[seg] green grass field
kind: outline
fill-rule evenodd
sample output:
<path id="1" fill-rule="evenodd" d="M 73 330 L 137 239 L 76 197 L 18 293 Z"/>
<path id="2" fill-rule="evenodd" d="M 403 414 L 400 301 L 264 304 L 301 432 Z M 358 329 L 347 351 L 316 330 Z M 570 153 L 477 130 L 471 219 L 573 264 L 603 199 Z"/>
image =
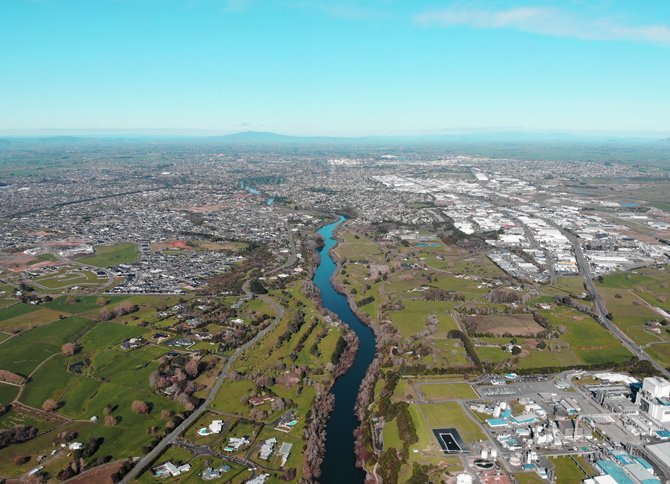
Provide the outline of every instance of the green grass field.
<path id="1" fill-rule="evenodd" d="M 249 412 L 247 405 L 240 402 L 241 398 L 256 391 L 256 385 L 252 382 L 244 380 L 238 381 L 226 381 L 217 395 L 211 407 L 216 410 L 239 415 L 245 415 Z"/>
<path id="2" fill-rule="evenodd" d="M 41 432 L 49 431 L 55 427 L 56 423 L 47 421 L 36 417 L 34 414 L 29 414 L 19 409 L 11 407 L 7 412 L 0 416 L 0 429 L 6 429 L 21 425 L 32 426 L 36 428 Z"/>
<path id="3" fill-rule="evenodd" d="M 62 270 L 33 279 L 35 283 L 48 289 L 57 290 L 63 290 L 68 289 L 74 286 L 95 286 L 107 281 L 107 278 L 99 279 L 95 273 L 87 270 L 73 269 Z"/>
<path id="4" fill-rule="evenodd" d="M 390 313 L 390 319 L 397 328 L 401 336 L 405 337 L 409 337 L 425 329 L 428 316 L 435 314 L 439 321 L 439 326 L 440 332 L 446 333 L 451 330 L 458 328 L 449 311 L 453 308 L 453 303 L 447 302 L 415 300 L 406 300 L 404 303 L 404 309 Z"/>
<path id="5" fill-rule="evenodd" d="M 127 326 L 115 323 L 105 322 L 100 322 L 95 325 L 88 333 L 81 338 L 80 343 L 84 353 L 92 354 L 102 349 L 114 347 L 118 347 L 123 340 L 144 335 L 147 333 L 147 329 L 135 326 Z"/>
<path id="6" fill-rule="evenodd" d="M 645 351 L 656 360 L 665 367 L 670 367 L 670 342 L 663 343 L 653 344 L 646 347 Z"/>
<path id="7" fill-rule="evenodd" d="M 584 282 L 582 278 L 578 276 L 571 276 L 569 277 L 557 277 L 554 285 L 552 286 L 555 288 L 568 293 L 578 295 L 582 293 L 586 292 L 584 286 Z"/>
<path id="8" fill-rule="evenodd" d="M 0 383 L 0 405 L 7 405 L 12 402 L 17 395 L 20 387 L 3 383 Z"/>
<path id="9" fill-rule="evenodd" d="M 385 422 L 383 429 L 383 435 L 384 449 L 393 448 L 398 449 L 402 449 L 403 443 L 399 433 L 398 427 L 394 418 L 393 420 Z"/>
<path id="10" fill-rule="evenodd" d="M 514 478 L 517 480 L 518 484 L 543 484 L 547 482 L 539 477 L 538 473 L 532 472 L 525 472 L 513 474 Z"/>
<path id="11" fill-rule="evenodd" d="M 514 355 L 501 349 L 501 345 L 510 343 L 511 338 L 495 337 L 477 337 L 471 339 L 475 345 L 477 353 L 481 361 L 489 363 L 501 363 L 513 359 Z M 522 347 L 526 346 L 526 340 L 523 338 L 516 338 L 518 344 L 522 345 Z"/>
<path id="12" fill-rule="evenodd" d="M 93 295 L 89 296 L 82 296 L 68 297 L 64 296 L 57 298 L 50 302 L 43 305 L 46 307 L 59 311 L 72 314 L 78 314 L 100 309 L 105 306 L 98 306 L 97 302 L 100 297 L 104 298 L 110 305 L 121 301 L 127 298 L 129 296 L 117 295 L 108 295 L 100 296 Z"/>
<path id="13" fill-rule="evenodd" d="M 419 442 L 414 446 L 425 452 L 443 454 L 437 441 L 432 432 L 434 428 L 456 428 L 466 444 L 471 444 L 477 441 L 486 439 L 486 435 L 476 422 L 471 419 L 457 402 L 445 402 L 443 403 L 420 404 L 410 405 L 410 413 L 416 426 Z"/>
<path id="14" fill-rule="evenodd" d="M 37 310 L 40 306 L 20 303 L 18 303 L 13 305 L 0 309 L 0 321 L 11 319 L 16 317 L 24 315 Z"/>
<path id="15" fill-rule="evenodd" d="M 555 472 L 556 482 L 559 484 L 568 484 L 576 482 L 580 482 L 587 477 L 577 464 L 568 456 L 561 456 L 550 459 L 555 467 Z"/>
<path id="16" fill-rule="evenodd" d="M 148 387 L 149 376 L 158 366 L 158 358 L 167 352 L 166 348 L 151 346 L 147 346 L 131 351 L 123 351 L 119 349 L 107 349 L 96 352 L 92 359 L 93 375 L 106 381 L 111 381 L 129 388 L 143 389 Z"/>
<path id="17" fill-rule="evenodd" d="M 355 260 L 359 260 L 363 259 L 373 261 L 378 259 L 383 255 L 381 250 L 375 242 L 364 236 L 359 234 L 355 234 L 346 230 L 340 230 L 337 234 L 338 238 L 343 239 L 334 249 L 338 256 L 345 259 Z"/>
<path id="18" fill-rule="evenodd" d="M 5 369 L 26 376 L 30 374 L 36 367 L 50 355 L 60 352 L 62 344 L 76 341 L 89 329 L 95 324 L 92 320 L 76 317 L 71 317 L 29 330 L 25 331 L 16 336 L 0 344 L 0 369 Z"/>
<path id="19" fill-rule="evenodd" d="M 518 358 L 518 368 L 536 368 L 579 365 L 588 365 L 606 363 L 615 364 L 625 362 L 633 356 L 617 339 L 590 317 L 570 308 L 562 307 L 555 307 L 550 310 L 544 310 L 540 313 L 556 328 L 560 329 L 562 333 L 557 343 L 548 339 L 548 349 L 540 350 L 532 346 L 527 346 L 522 340 L 518 341 L 528 353 Z M 491 348 L 477 347 L 478 355 L 485 361 L 503 361 L 509 358 L 510 354 Z M 486 338 L 477 338 L 478 341 Z"/>
<path id="20" fill-rule="evenodd" d="M 0 330 L 12 332 L 20 331 L 49 323 L 58 320 L 61 315 L 65 316 L 65 314 L 46 307 L 37 306 L 39 309 L 27 313 L 16 317 L 0 321 Z"/>
<path id="21" fill-rule="evenodd" d="M 419 387 L 421 392 L 426 399 L 430 401 L 451 399 L 458 400 L 476 399 L 479 397 L 472 387 L 472 386 L 466 383 L 446 383 L 437 382 L 433 383 L 421 383 Z"/>
<path id="22" fill-rule="evenodd" d="M 140 259 L 136 244 L 130 243 L 120 243 L 112 246 L 95 246 L 95 255 L 83 257 L 78 260 L 79 262 L 93 266 L 100 267 L 110 267 L 122 264 L 128 264 L 136 262 Z"/>

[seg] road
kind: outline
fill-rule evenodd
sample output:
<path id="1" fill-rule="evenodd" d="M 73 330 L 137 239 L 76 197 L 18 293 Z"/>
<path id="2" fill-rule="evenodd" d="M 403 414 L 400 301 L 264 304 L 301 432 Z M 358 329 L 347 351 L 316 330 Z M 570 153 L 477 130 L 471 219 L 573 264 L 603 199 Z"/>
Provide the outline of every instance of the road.
<path id="1" fill-rule="evenodd" d="M 137 477 L 162 454 L 167 447 L 175 443 L 178 437 L 182 434 L 204 414 L 215 398 L 229 374 L 233 364 L 242 353 L 262 339 L 278 325 L 284 315 L 284 308 L 267 295 L 257 296 L 275 309 L 276 319 L 268 326 L 262 330 L 252 339 L 235 350 L 220 372 L 208 396 L 202 404 L 170 433 L 166 436 L 147 454 L 143 457 L 123 479 L 121 483 L 128 483 Z M 290 253 L 288 260 L 279 266 L 273 269 L 270 273 L 278 272 L 294 265 L 297 259 L 293 234 L 287 222 L 286 224 L 289 239 Z M 249 279 L 243 284 L 243 289 L 247 296 L 251 296 L 249 285 Z"/>
<path id="2" fill-rule="evenodd" d="M 238 457 L 227 454 L 223 454 L 212 450 L 206 445 L 195 445 L 187 442 L 179 441 L 174 444 L 190 451 L 196 456 L 200 455 L 216 457 L 229 462 L 232 462 L 247 468 L 262 469 L 266 471 L 275 472 L 281 471 L 282 469 L 271 468 L 257 463 L 246 458 Z"/>
<path id="3" fill-rule="evenodd" d="M 289 257 L 286 262 L 270 270 L 267 274 L 273 274 L 279 272 L 288 268 L 294 265 L 297 261 L 297 256 L 295 248 L 295 243 L 293 233 L 291 228 L 287 221 L 284 224 L 288 234 L 289 246 L 290 252 Z"/>
<path id="4" fill-rule="evenodd" d="M 650 357 L 641 346 L 634 342 L 629 337 L 607 318 L 608 311 L 602 299 L 592 278 L 589 264 L 584 255 L 580 245 L 575 236 L 566 230 L 560 229 L 572 243 L 580 275 L 583 277 L 587 290 L 593 297 L 598 313 L 600 323 L 618 339 L 630 351 L 641 360 L 649 361 L 663 376 L 670 379 L 670 372 L 665 368 Z"/>

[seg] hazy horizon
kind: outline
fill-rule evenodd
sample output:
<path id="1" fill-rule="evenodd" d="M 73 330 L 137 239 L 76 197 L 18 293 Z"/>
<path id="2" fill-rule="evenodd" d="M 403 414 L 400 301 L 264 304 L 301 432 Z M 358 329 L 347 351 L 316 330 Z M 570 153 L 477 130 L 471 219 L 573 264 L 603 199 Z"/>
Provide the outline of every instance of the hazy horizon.
<path id="1" fill-rule="evenodd" d="M 460 129 L 428 131 L 416 133 L 380 133 L 356 135 L 306 134 L 271 131 L 242 130 L 229 132 L 217 130 L 201 129 L 141 129 L 126 128 L 122 129 L 45 129 L 23 130 L 0 130 L 0 138 L 43 138 L 56 137 L 103 138 L 121 136 L 144 138 L 196 138 L 249 136 L 303 139 L 354 139 L 396 138 L 413 139 L 449 138 L 468 138 L 473 140 L 494 138 L 513 141 L 521 139 L 544 139 L 574 141 L 600 141 L 604 140 L 621 141 L 645 141 L 664 140 L 670 137 L 670 132 L 625 132 L 592 130 L 586 131 L 553 130 L 477 129 Z"/>

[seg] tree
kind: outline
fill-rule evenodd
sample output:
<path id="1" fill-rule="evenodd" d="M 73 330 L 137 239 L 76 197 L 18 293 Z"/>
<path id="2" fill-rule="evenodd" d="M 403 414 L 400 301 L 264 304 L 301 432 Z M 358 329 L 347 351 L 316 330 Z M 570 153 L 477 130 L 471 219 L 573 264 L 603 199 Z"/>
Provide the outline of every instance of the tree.
<path id="1" fill-rule="evenodd" d="M 114 315 L 109 309 L 102 309 L 99 313 L 99 319 L 103 321 L 108 321 L 112 319 L 113 319 Z"/>
<path id="2" fill-rule="evenodd" d="M 256 294 L 267 294 L 268 291 L 258 279 L 253 279 L 250 284 L 250 291 Z"/>
<path id="3" fill-rule="evenodd" d="M 145 402 L 141 400 L 134 400 L 131 405 L 132 411 L 138 414 L 145 414 L 149 413 L 149 405 Z"/>
<path id="4" fill-rule="evenodd" d="M 29 461 L 30 460 L 30 456 L 22 455 L 18 455 L 14 457 L 13 461 L 15 465 L 22 465 Z"/>
<path id="5" fill-rule="evenodd" d="M 54 411 L 57 407 L 57 402 L 52 399 L 48 399 L 43 402 L 43 403 L 41 407 L 43 411 L 50 412 Z"/>
<path id="6" fill-rule="evenodd" d="M 107 303 L 107 299 L 103 296 L 99 296 L 96 300 L 96 305 L 99 306 L 105 306 Z"/>
<path id="7" fill-rule="evenodd" d="M 512 347 L 511 353 L 516 356 L 517 355 L 519 355 L 522 351 L 521 347 L 517 346 L 513 346 L 515 347 Z"/>
<path id="8" fill-rule="evenodd" d="M 111 427 L 116 426 L 118 422 L 116 417 L 112 416 L 114 415 L 108 414 L 110 415 L 106 415 L 104 419 L 104 424 L 109 427 Z"/>
<path id="9" fill-rule="evenodd" d="M 121 302 L 114 310 L 115 316 L 119 316 L 127 314 L 134 312 L 138 310 L 138 306 L 132 302 L 127 300 Z"/>
<path id="10" fill-rule="evenodd" d="M 77 346 L 76 343 L 65 343 L 64 345 L 63 343 L 61 350 L 64 356 L 71 356 L 75 354 L 77 350 Z"/>
<path id="11" fill-rule="evenodd" d="M 194 358 L 191 358 L 186 364 L 184 368 L 187 375 L 193 378 L 197 377 L 199 370 L 199 363 L 198 359 Z"/>
<path id="12" fill-rule="evenodd" d="M 25 382 L 25 378 L 17 374 L 11 372 L 7 370 L 0 370 L 0 381 L 2 381 L 19 385 L 23 384 Z"/>

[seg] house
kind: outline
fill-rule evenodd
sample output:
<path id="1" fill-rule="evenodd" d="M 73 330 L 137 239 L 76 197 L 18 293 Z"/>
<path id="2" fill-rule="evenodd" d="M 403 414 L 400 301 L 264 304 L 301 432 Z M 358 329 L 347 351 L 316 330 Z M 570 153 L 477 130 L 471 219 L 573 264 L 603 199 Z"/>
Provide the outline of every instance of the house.
<path id="1" fill-rule="evenodd" d="M 191 318 L 187 320 L 186 320 L 185 324 L 190 327 L 192 328 L 196 328 L 204 324 L 205 323 L 201 319 L 196 317 L 197 318 Z"/>
<path id="2" fill-rule="evenodd" d="M 170 337 L 168 334 L 162 333 L 155 333 L 153 336 L 154 339 L 159 343 Z"/>
<path id="3" fill-rule="evenodd" d="M 272 438 L 265 440 L 261 446 L 259 453 L 259 458 L 267 461 L 271 456 L 274 450 L 274 448 L 277 442 L 276 438 L 272 437 Z"/>
<path id="4" fill-rule="evenodd" d="M 269 480 L 270 476 L 269 474 L 265 473 L 256 476 L 246 481 L 246 484 L 264 484 Z"/>
<path id="5" fill-rule="evenodd" d="M 139 337 L 135 337 L 124 341 L 120 344 L 122 350 L 129 350 L 138 348 L 144 345 L 145 344 L 145 340 L 143 338 Z"/>
<path id="6" fill-rule="evenodd" d="M 208 426 L 210 430 L 214 433 L 221 433 L 222 430 L 224 426 L 224 422 L 221 420 L 213 420 Z"/>
<path id="7" fill-rule="evenodd" d="M 230 471 L 231 467 L 228 465 L 224 465 L 216 469 L 209 467 L 205 468 L 202 473 L 202 479 L 206 481 L 213 480 L 221 478 L 223 473 Z"/>
<path id="8" fill-rule="evenodd" d="M 176 340 L 172 340 L 167 343 L 170 346 L 188 347 L 193 346 L 194 342 L 188 338 L 180 338 Z"/>
<path id="9" fill-rule="evenodd" d="M 261 396 L 263 397 L 252 397 L 249 399 L 249 403 L 253 406 L 259 406 L 267 402 L 271 402 L 274 401 L 274 397 L 265 396 Z"/>
<path id="10" fill-rule="evenodd" d="M 172 385 L 162 390 L 163 394 L 168 395 L 172 395 L 178 392 L 179 391 L 179 387 L 175 384 L 172 384 Z"/>
<path id="11" fill-rule="evenodd" d="M 518 350 L 522 350 L 522 347 L 519 345 L 509 343 L 511 344 L 506 344 L 503 349 L 503 351 L 512 353 L 516 347 Z"/>
<path id="12" fill-rule="evenodd" d="M 167 462 L 153 469 L 154 475 L 157 477 L 174 477 L 178 476 L 183 473 L 187 472 L 191 470 L 190 464 L 184 464 L 180 466 L 177 466 L 171 462 Z"/>
<path id="13" fill-rule="evenodd" d="M 280 417 L 275 428 L 284 432 L 289 432 L 299 423 L 299 419 L 295 411 L 291 410 Z"/>
<path id="14" fill-rule="evenodd" d="M 198 430 L 197 433 L 200 436 L 207 436 L 213 434 L 220 434 L 223 429 L 225 423 L 221 420 L 213 420 L 208 427 L 203 427 Z"/>
<path id="15" fill-rule="evenodd" d="M 244 436 L 240 438 L 234 437 L 229 438 L 227 446 L 224 449 L 225 452 L 233 452 L 238 450 L 242 447 L 250 443 L 248 436 Z"/>

